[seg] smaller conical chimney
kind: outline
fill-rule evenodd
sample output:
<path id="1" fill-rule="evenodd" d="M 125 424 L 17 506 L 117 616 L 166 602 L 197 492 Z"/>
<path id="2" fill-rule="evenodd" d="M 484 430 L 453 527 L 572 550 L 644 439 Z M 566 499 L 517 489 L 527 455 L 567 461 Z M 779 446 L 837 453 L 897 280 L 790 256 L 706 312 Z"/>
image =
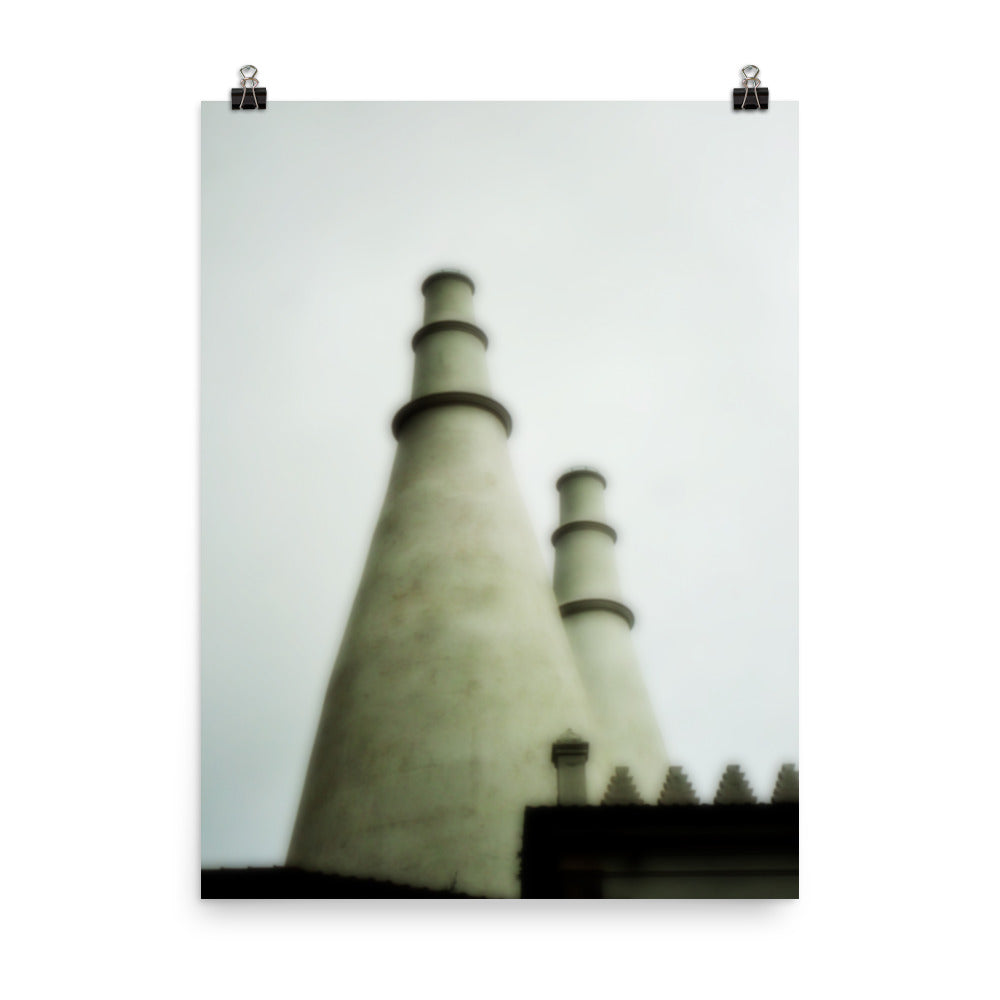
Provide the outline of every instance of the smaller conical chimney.
<path id="1" fill-rule="evenodd" d="M 629 766 L 642 799 L 656 802 L 667 765 L 664 746 L 640 670 L 630 633 L 635 617 L 623 601 L 615 559 L 616 532 L 606 521 L 604 494 L 607 483 L 602 474 L 590 468 L 576 468 L 559 477 L 556 484 L 560 500 L 560 524 L 552 536 L 555 553 L 554 588 L 560 611 L 588 696 L 596 727 L 591 737 L 591 770 L 595 788 L 605 789 L 617 766 Z"/>

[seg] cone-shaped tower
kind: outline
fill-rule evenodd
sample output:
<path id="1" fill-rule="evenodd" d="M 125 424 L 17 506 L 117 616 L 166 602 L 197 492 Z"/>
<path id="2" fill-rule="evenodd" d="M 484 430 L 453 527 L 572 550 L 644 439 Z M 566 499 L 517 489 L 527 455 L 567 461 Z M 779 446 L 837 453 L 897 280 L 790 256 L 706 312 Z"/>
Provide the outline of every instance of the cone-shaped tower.
<path id="1" fill-rule="evenodd" d="M 414 336 L 415 367 L 412 398 L 392 420 L 398 446 L 387 492 L 325 699 L 288 855 L 290 865 L 491 896 L 517 895 L 517 856 L 525 805 L 555 802 L 550 755 L 553 740 L 570 727 L 583 734 L 591 731 L 586 702 L 535 537 L 515 481 L 507 446 L 510 415 L 492 396 L 486 370 L 486 336 L 473 321 L 473 282 L 457 272 L 438 272 L 424 281 L 425 323 Z"/>
<path id="2" fill-rule="evenodd" d="M 560 496 L 560 525 L 551 537 L 555 549 L 554 590 L 587 694 L 595 728 L 587 734 L 591 745 L 591 763 L 588 768 L 597 794 L 607 786 L 616 766 L 629 766 L 643 800 L 656 802 L 667 764 L 663 742 L 642 677 L 630 633 L 634 621 L 632 613 L 622 601 L 614 552 L 617 533 L 606 521 L 604 495 L 607 480 L 593 469 L 574 469 L 561 476 L 555 484 Z"/>

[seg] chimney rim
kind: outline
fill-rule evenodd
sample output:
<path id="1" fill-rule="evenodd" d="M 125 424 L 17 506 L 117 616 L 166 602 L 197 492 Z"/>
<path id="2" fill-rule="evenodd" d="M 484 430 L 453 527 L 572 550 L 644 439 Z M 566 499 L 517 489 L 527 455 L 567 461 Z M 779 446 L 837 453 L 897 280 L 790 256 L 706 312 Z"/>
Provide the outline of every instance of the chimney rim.
<path id="1" fill-rule="evenodd" d="M 475 293 L 475 285 L 472 279 L 465 273 L 456 269 L 447 268 L 434 271 L 425 278 L 421 285 L 421 293 L 426 295 L 428 286 L 439 279 L 450 278 L 462 280 L 468 284 L 473 293 Z"/>
<path id="2" fill-rule="evenodd" d="M 555 487 L 557 491 L 561 489 L 562 485 L 568 480 L 572 478 L 584 475 L 589 475 L 598 479 L 604 488 L 607 488 L 607 481 L 603 474 L 591 467 L 585 466 L 578 466 L 570 469 L 563 473 L 556 481 Z"/>

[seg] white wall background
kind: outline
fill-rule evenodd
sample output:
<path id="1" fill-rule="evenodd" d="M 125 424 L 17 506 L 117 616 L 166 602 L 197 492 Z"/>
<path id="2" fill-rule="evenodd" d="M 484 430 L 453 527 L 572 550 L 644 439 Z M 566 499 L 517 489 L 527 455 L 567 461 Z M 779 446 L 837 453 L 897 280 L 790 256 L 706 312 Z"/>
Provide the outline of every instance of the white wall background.
<path id="1" fill-rule="evenodd" d="M 477 315 L 491 336 L 489 359 L 495 392 L 515 414 L 513 454 L 544 553 L 557 520 L 556 476 L 570 465 L 593 464 L 606 473 L 625 592 L 638 617 L 634 637 L 672 759 L 685 765 L 701 795 L 710 800 L 726 762 L 739 761 L 765 800 L 781 762 L 797 759 L 796 480 L 797 106 L 779 102 L 761 116 L 738 115 L 721 101 L 678 103 L 333 104 L 317 102 L 275 103 L 261 116 L 236 115 L 222 102 L 203 106 L 202 279 L 202 847 L 205 864 L 282 862 L 332 661 L 357 583 L 395 449 L 388 418 L 409 396 L 412 333 L 421 323 L 420 278 L 439 266 L 457 262 L 477 278 Z"/>
<path id="2" fill-rule="evenodd" d="M 992 982 L 993 812 L 1000 493 L 996 468 L 995 210 L 990 117 L 997 12 L 961 1 L 945 10 L 847 3 L 836 10 L 779 2 L 750 16 L 743 1 L 702 8 L 624 2 L 611 10 L 564 3 L 275 6 L 249 0 L 236 15 L 231 5 L 25 4 L 8 12 L 4 120 L 4 279 L 0 413 L 5 479 L 0 517 L 5 821 L 0 826 L 10 923 L 2 979 L 12 996 L 61 996 L 97 983 L 103 996 L 269 996 L 345 990 L 500 996 L 535 986 L 590 997 L 661 989 L 703 996 L 835 997 L 869 991 L 977 995 Z M 801 569 L 803 900 L 797 904 L 549 904 L 476 907 L 318 902 L 231 905 L 199 903 L 197 517 L 199 100 L 222 98 L 246 58 L 256 59 L 274 99 L 719 99 L 748 58 L 758 61 L 775 98 L 801 101 Z M 66 103 L 74 79 L 88 91 L 85 106 Z M 584 957 L 573 967 L 551 961 L 558 952 Z"/>

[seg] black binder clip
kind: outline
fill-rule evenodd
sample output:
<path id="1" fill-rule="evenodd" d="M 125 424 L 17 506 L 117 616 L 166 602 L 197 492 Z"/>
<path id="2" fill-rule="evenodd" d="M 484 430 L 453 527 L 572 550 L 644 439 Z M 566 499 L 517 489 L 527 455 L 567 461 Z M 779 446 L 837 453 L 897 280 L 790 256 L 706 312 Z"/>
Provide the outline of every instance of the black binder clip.
<path id="1" fill-rule="evenodd" d="M 231 88 L 231 109 L 236 110 L 255 110 L 266 109 L 267 103 L 267 92 L 265 87 L 259 87 L 256 76 L 257 68 L 250 64 L 240 67 L 240 72 L 243 86 Z M 248 87 L 251 93 L 248 97 Z"/>
<path id="2" fill-rule="evenodd" d="M 733 110 L 768 110 L 768 87 L 760 87 L 760 81 L 758 77 L 759 68 L 753 64 L 742 67 L 741 71 L 745 85 L 733 89 Z"/>

